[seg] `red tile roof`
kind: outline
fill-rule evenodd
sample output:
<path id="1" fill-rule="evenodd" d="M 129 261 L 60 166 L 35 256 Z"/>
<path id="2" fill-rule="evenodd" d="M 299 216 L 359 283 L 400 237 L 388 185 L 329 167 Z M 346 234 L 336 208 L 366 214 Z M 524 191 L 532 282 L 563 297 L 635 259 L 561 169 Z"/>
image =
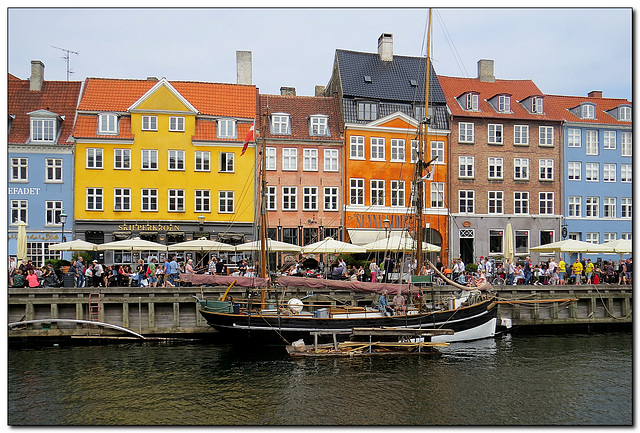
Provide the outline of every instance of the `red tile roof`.
<path id="1" fill-rule="evenodd" d="M 30 91 L 30 80 L 22 80 L 8 73 L 8 114 L 15 116 L 11 123 L 8 135 L 8 143 L 27 143 L 30 137 L 30 117 L 26 113 L 42 109 L 64 116 L 65 120 L 61 122 L 61 130 L 57 144 L 72 145 L 70 139 L 74 124 L 77 105 L 82 83 L 75 81 L 43 81 L 42 91 Z"/>
<path id="2" fill-rule="evenodd" d="M 619 121 L 605 111 L 613 109 L 621 105 L 632 105 L 628 100 L 615 98 L 566 96 L 556 95 L 546 95 L 544 99 L 545 110 L 549 115 L 566 121 L 599 124 L 604 124 L 631 125 L 632 121 Z M 596 104 L 596 119 L 582 119 L 568 110 L 578 106 L 584 102 L 590 102 Z"/>
<path id="3" fill-rule="evenodd" d="M 342 141 L 343 129 L 342 118 L 337 97 L 284 96 L 280 95 L 269 95 L 259 94 L 261 115 L 256 122 L 256 127 L 265 138 L 288 140 L 335 140 Z M 268 124 L 262 129 L 262 122 L 265 116 L 272 113 L 286 113 L 290 115 L 291 129 L 291 135 L 272 135 Z M 331 136 L 311 136 L 309 132 L 309 116 L 319 114 L 329 116 L 328 123 Z"/>

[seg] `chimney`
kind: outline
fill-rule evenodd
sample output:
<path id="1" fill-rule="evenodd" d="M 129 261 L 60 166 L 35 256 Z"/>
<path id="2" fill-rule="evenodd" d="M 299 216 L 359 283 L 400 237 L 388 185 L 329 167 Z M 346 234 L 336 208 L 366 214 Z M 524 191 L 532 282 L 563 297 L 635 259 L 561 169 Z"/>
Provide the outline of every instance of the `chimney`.
<path id="1" fill-rule="evenodd" d="M 237 84 L 252 85 L 252 51 L 236 51 L 237 71 Z"/>
<path id="2" fill-rule="evenodd" d="M 378 53 L 382 61 L 393 61 L 393 35 L 389 33 L 382 33 L 378 40 Z"/>
<path id="3" fill-rule="evenodd" d="M 321 85 L 316 85 L 315 88 L 315 96 L 318 97 L 323 97 L 324 95 L 325 87 Z"/>
<path id="4" fill-rule="evenodd" d="M 604 91 L 592 91 L 588 93 L 588 97 L 595 98 L 602 98 L 603 92 Z"/>
<path id="5" fill-rule="evenodd" d="M 156 81 L 157 83 L 158 79 L 159 78 L 156 78 L 158 77 L 148 76 L 146 80 L 149 81 Z"/>
<path id="6" fill-rule="evenodd" d="M 494 69 L 494 60 L 482 59 L 478 61 L 478 80 L 482 82 L 495 82 Z"/>
<path id="7" fill-rule="evenodd" d="M 32 60 L 31 63 L 30 91 L 41 91 L 43 83 L 44 77 L 44 63 L 39 60 Z"/>
<path id="8" fill-rule="evenodd" d="M 283 96 L 296 96 L 296 89 L 293 87 L 281 87 L 280 89 L 282 97 Z"/>

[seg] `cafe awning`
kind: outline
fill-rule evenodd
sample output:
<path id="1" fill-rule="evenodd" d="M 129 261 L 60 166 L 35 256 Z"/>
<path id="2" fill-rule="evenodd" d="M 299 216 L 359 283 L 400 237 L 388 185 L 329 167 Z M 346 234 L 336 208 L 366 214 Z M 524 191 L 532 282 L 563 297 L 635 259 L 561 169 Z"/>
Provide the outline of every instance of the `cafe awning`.
<path id="1" fill-rule="evenodd" d="M 357 245 L 361 246 L 386 238 L 387 234 L 384 229 L 373 229 L 355 228 L 353 229 L 347 229 L 351 243 Z M 401 229 L 390 229 L 389 236 L 399 236 L 406 233 L 406 231 Z"/>

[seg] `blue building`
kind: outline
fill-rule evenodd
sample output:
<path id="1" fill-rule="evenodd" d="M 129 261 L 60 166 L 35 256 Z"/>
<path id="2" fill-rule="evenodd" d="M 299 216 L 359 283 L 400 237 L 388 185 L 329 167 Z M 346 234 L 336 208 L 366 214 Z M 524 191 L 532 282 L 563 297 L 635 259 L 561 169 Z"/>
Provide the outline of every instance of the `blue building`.
<path id="1" fill-rule="evenodd" d="M 50 244 L 70 240 L 73 227 L 73 129 L 82 82 L 44 81 L 44 64 L 34 59 L 31 63 L 31 78 L 24 81 L 8 73 L 8 211 L 8 253 L 10 257 L 16 257 L 18 223 L 23 220 L 27 225 L 27 256 L 37 266 L 43 266 L 46 259 L 55 258 L 71 259 L 71 254 L 47 250 Z M 64 229 L 59 216 L 64 211 L 68 216 Z"/>
<path id="2" fill-rule="evenodd" d="M 563 237 L 599 244 L 620 238 L 631 239 L 632 233 L 632 103 L 625 99 L 603 98 L 601 90 L 588 93 L 588 97 L 554 96 L 549 95 L 545 98 L 563 120 L 563 228 Z M 605 260 L 619 260 L 619 254 L 586 255 L 594 262 L 596 257 L 601 257 Z"/>

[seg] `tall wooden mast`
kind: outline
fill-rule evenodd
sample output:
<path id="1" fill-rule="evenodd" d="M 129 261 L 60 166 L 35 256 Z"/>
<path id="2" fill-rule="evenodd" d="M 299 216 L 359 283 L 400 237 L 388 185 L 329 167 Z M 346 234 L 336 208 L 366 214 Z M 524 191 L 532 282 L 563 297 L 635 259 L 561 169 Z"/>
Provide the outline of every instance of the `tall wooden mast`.
<path id="1" fill-rule="evenodd" d="M 266 253 L 267 234 L 266 207 L 266 196 L 265 194 L 267 181 L 265 177 L 266 173 L 266 152 L 264 135 L 260 133 L 260 137 L 256 137 L 261 141 L 260 155 L 261 153 L 261 164 L 260 168 L 261 172 L 260 177 L 261 180 L 259 188 L 260 208 L 260 220 L 259 224 L 260 238 L 260 277 L 267 278 Z M 261 122 L 261 129 L 264 128 L 264 122 Z"/>

